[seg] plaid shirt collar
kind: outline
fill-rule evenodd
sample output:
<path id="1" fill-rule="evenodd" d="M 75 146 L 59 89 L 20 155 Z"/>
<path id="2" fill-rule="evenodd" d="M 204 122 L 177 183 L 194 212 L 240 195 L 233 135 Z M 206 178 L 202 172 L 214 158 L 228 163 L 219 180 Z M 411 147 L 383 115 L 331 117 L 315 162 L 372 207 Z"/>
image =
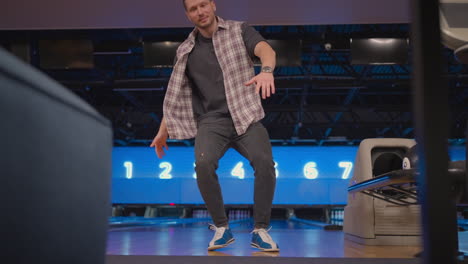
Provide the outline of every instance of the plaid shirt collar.
<path id="1" fill-rule="evenodd" d="M 216 17 L 216 18 L 218 22 L 218 30 L 230 29 L 230 25 L 225 22 L 221 17 L 217 16 Z M 196 36 L 197 35 L 199 31 L 198 28 L 195 27 L 193 31 L 192 31 L 187 39 L 187 40 L 194 41 Z"/>

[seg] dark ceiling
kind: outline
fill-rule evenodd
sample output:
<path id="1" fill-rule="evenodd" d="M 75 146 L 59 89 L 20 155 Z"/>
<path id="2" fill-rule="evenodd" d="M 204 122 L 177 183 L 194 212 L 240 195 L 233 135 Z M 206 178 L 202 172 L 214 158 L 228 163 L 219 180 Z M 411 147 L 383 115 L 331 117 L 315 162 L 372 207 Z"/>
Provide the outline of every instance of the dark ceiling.
<path id="1" fill-rule="evenodd" d="M 351 65 L 350 60 L 349 38 L 408 38 L 410 27 L 406 24 L 370 24 L 366 25 L 276 26 L 255 26 L 266 39 L 302 39 L 302 66 L 277 67 L 275 73 L 277 92 L 273 97 L 263 101 L 266 115 L 263 121 L 274 144 L 343 145 L 358 144 L 363 138 L 384 137 L 396 137 L 413 138 L 411 75 L 412 70 L 411 63 L 386 65 Z M 153 41 L 182 41 L 191 32 L 190 28 L 165 29 L 86 30 L 32 31 L 0 31 L 0 43 L 8 49 L 18 43 L 26 43 L 31 52 L 28 58 L 31 64 L 39 68 L 38 42 L 42 39 L 91 39 L 94 47 L 94 68 L 76 70 L 64 69 L 43 71 L 88 102 L 113 123 L 115 146 L 129 146 L 148 145 L 157 132 L 162 116 L 162 103 L 172 67 L 144 68 L 142 42 Z M 451 50 L 443 48 L 442 53 L 444 60 L 443 71 L 450 90 L 450 139 L 453 144 L 464 144 L 468 107 L 468 66 L 460 64 L 455 60 Z M 173 144 L 193 144 L 191 140 L 173 142 Z M 325 43 L 331 43 L 331 49 L 325 49 Z M 411 47 L 408 54 L 411 59 Z"/>

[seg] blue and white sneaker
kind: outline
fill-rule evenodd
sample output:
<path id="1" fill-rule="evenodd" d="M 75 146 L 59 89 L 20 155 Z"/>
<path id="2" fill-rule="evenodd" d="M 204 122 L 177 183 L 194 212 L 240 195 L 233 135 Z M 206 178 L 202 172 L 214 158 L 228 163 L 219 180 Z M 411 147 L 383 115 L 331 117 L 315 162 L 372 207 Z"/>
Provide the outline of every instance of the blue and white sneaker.
<path id="1" fill-rule="evenodd" d="M 215 231 L 215 234 L 213 238 L 210 242 L 208 246 L 208 250 L 210 251 L 225 247 L 234 242 L 235 238 L 234 240 L 231 230 L 231 229 L 223 227 L 217 227 L 211 224 L 210 225 L 210 229 Z"/>
<path id="2" fill-rule="evenodd" d="M 268 232 L 271 228 L 271 227 L 267 230 L 263 228 L 258 229 L 254 229 L 251 233 L 253 234 L 252 237 L 251 246 L 266 252 L 279 252 L 279 246 L 276 244 L 268 233 Z"/>

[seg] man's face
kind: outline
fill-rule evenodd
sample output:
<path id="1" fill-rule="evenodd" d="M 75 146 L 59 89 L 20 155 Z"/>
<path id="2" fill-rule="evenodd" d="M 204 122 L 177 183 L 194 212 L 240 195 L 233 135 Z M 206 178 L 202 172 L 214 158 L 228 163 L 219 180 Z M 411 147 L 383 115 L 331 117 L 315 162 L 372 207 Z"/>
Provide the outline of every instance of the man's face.
<path id="1" fill-rule="evenodd" d="M 204 29 L 204 28 L 208 28 L 214 23 L 215 19 L 215 15 L 216 7 L 214 2 L 209 0 L 186 0 L 185 2 L 186 10 L 186 14 L 188 18 L 196 27 Z"/>

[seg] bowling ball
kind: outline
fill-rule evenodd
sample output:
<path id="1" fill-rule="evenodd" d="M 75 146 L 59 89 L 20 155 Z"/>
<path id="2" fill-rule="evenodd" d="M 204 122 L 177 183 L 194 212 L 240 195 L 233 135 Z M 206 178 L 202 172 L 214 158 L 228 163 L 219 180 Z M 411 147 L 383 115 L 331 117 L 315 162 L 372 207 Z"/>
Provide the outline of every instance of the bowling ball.
<path id="1" fill-rule="evenodd" d="M 412 169 L 417 168 L 418 164 L 418 159 L 419 161 L 417 150 L 417 145 L 415 145 L 409 149 L 405 155 L 403 159 L 402 165 L 402 169 Z"/>

